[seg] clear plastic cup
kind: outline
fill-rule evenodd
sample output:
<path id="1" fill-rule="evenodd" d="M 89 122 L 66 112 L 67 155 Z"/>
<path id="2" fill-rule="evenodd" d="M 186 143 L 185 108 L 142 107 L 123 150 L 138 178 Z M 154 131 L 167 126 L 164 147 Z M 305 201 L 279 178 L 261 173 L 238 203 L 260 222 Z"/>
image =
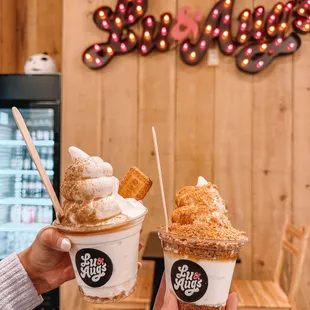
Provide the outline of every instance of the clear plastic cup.
<path id="1" fill-rule="evenodd" d="M 142 216 L 122 224 L 114 224 L 97 227 L 74 228 L 62 226 L 56 220 L 53 225 L 72 241 L 72 247 L 70 251 L 70 256 L 79 288 L 85 300 L 92 303 L 109 303 L 121 300 L 131 295 L 134 291 L 137 280 L 138 253 L 140 233 L 146 212 Z"/>
<path id="2" fill-rule="evenodd" d="M 167 285 L 177 298 L 179 305 L 179 309 L 194 310 L 224 310 L 226 305 L 227 300 L 237 258 L 241 248 L 245 245 L 247 239 L 241 241 L 225 240 L 217 240 L 193 238 L 184 237 L 166 232 L 162 227 L 158 231 L 164 252 L 165 270 Z"/>

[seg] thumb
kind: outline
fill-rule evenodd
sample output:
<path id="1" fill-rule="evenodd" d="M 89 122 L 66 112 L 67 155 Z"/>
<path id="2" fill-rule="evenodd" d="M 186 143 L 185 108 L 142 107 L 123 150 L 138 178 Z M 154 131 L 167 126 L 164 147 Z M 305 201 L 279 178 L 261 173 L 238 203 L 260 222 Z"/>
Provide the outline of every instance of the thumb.
<path id="1" fill-rule="evenodd" d="M 230 293 L 227 303 L 226 310 L 237 310 L 238 304 L 238 298 L 236 293 L 232 293 L 231 295 Z"/>
<path id="2" fill-rule="evenodd" d="M 161 310 L 178 310 L 178 303 L 176 298 L 173 293 L 170 292 L 172 291 L 167 291 L 166 294 L 164 302 L 164 304 Z"/>
<path id="3" fill-rule="evenodd" d="M 69 252 L 71 248 L 71 244 L 70 240 L 58 232 L 59 231 L 52 227 L 47 227 L 40 232 L 37 237 L 40 243 L 48 248 L 59 251 L 64 252 Z"/>

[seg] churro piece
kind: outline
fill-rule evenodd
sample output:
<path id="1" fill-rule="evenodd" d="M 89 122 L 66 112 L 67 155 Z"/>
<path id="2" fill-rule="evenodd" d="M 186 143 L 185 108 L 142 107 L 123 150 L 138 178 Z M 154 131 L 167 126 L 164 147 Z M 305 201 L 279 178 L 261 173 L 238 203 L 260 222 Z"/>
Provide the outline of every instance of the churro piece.
<path id="1" fill-rule="evenodd" d="M 119 188 L 119 195 L 120 195 L 124 198 L 133 198 L 139 201 L 143 199 L 146 195 L 150 189 L 152 185 L 152 181 L 136 167 L 132 167 L 126 174 L 122 180 L 121 180 Z"/>

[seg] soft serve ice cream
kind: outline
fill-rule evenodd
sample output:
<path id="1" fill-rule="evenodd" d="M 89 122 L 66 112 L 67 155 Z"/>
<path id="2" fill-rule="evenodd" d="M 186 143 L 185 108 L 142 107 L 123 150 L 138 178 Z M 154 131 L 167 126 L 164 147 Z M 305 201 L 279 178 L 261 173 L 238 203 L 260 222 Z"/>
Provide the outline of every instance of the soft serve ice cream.
<path id="1" fill-rule="evenodd" d="M 172 215 L 172 222 L 167 231 L 161 229 L 160 234 L 164 250 L 166 276 L 170 290 L 174 292 L 178 299 L 180 309 L 224 309 L 229 290 L 237 256 L 241 248 L 247 240 L 245 233 L 237 230 L 232 226 L 228 218 L 224 200 L 220 195 L 217 187 L 200 176 L 197 185 L 184 187 L 176 195 L 176 206 Z"/>
<path id="2" fill-rule="evenodd" d="M 80 290 L 87 302 L 103 303 L 117 301 L 130 295 L 134 290 L 137 280 L 138 251 L 140 231 L 147 209 L 136 199 L 143 199 L 153 182 L 137 168 L 131 168 L 121 182 L 114 176 L 112 166 L 98 157 L 89 155 L 75 147 L 70 147 L 69 152 L 72 158 L 72 164 L 66 169 L 64 180 L 61 186 L 61 192 L 64 198 L 63 213 L 57 219 L 55 226 L 68 236 L 72 243 L 70 256 Z"/>
<path id="3" fill-rule="evenodd" d="M 72 226 L 101 226 L 109 224 L 125 222 L 129 220 L 145 213 L 146 209 L 141 203 L 131 198 L 124 198 L 118 194 L 119 184 L 119 180 L 113 176 L 113 169 L 111 165 L 99 157 L 91 156 L 75 147 L 71 147 L 69 150 L 73 163 L 66 169 L 64 180 L 61 186 L 61 193 L 65 199 L 63 206 L 63 215 L 60 220 L 63 225 Z"/>

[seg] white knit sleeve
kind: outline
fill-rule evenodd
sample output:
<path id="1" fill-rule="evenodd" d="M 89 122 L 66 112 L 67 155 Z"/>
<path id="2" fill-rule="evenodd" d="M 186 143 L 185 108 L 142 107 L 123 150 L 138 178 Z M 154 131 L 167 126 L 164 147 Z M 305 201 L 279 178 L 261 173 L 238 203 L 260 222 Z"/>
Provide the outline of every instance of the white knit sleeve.
<path id="1" fill-rule="evenodd" d="M 31 310 L 42 303 L 43 299 L 37 292 L 33 284 L 28 276 L 19 259 L 16 253 L 11 255 L 0 262 L 0 309 L 3 310 Z"/>

